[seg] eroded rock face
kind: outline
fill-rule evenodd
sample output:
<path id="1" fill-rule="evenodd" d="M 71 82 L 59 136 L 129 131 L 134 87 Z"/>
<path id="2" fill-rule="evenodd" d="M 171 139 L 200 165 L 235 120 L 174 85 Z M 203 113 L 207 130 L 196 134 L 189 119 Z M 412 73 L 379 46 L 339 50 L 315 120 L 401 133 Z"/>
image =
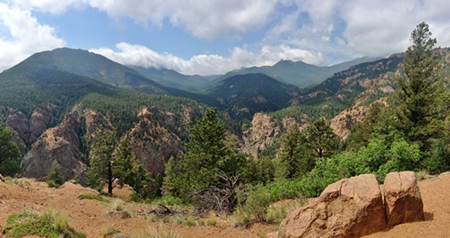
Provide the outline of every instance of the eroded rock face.
<path id="1" fill-rule="evenodd" d="M 334 133 L 342 139 L 346 140 L 351 133 L 351 130 L 355 124 L 363 119 L 369 107 L 361 106 L 350 110 L 345 110 L 340 113 L 331 120 L 331 122 L 330 126 L 333 130 Z"/>
<path id="2" fill-rule="evenodd" d="M 376 179 L 374 175 L 365 174 L 347 179 L 343 179 L 335 183 L 328 186 L 321 194 L 317 202 L 301 208 L 293 212 L 281 223 L 280 227 L 284 232 L 285 237 L 359 237 L 373 233 L 382 230 L 386 227 L 385 212 L 381 193 Z"/>
<path id="3" fill-rule="evenodd" d="M 275 119 L 266 114 L 260 113 L 256 113 L 253 117 L 250 128 L 243 133 L 244 144 L 241 150 L 241 152 L 248 154 L 254 157 L 254 158 L 258 158 L 258 152 L 266 149 L 271 146 L 275 143 L 275 139 L 281 136 L 282 132 L 280 127 Z"/>
<path id="4" fill-rule="evenodd" d="M 176 156 L 179 152 L 183 150 L 181 139 L 177 135 L 163 127 L 157 122 L 153 122 L 146 118 L 142 118 L 140 122 L 128 133 L 130 140 L 130 147 L 135 158 L 139 159 L 147 170 L 154 174 L 158 174 L 164 171 L 166 163 L 171 155 Z"/>
<path id="5" fill-rule="evenodd" d="M 83 156 L 80 150 L 80 141 L 77 134 L 77 130 L 80 124 L 78 111 L 75 110 L 65 116 L 64 121 L 59 125 L 53 128 L 47 130 L 39 137 L 30 150 L 24 157 L 21 164 L 23 176 L 36 178 L 46 176 L 51 167 L 53 161 L 57 160 L 61 166 L 61 171 L 64 179 L 68 180 L 80 175 L 84 171 L 86 167 L 82 161 Z"/>
<path id="6" fill-rule="evenodd" d="M 408 171 L 403 172 L 394 172 L 390 173 L 386 176 L 384 185 L 387 222 L 390 227 L 398 224 L 409 222 L 420 221 L 424 220 L 423 204 L 419 189 L 414 172 Z"/>
<path id="7" fill-rule="evenodd" d="M 24 154 L 26 153 L 28 148 L 30 148 L 32 144 L 36 142 L 39 136 L 50 126 L 52 115 L 46 111 L 38 108 L 34 111 L 29 119 L 22 112 L 12 111 L 7 115 L 6 122 L 7 128 L 11 131 L 13 135 L 12 139 L 18 146 L 21 153 Z"/>

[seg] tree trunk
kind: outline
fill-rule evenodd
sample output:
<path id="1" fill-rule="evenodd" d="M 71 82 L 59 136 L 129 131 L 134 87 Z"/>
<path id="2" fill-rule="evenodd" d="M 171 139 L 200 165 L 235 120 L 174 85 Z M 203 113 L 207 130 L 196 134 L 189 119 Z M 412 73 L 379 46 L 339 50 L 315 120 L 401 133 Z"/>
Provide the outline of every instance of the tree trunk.
<path id="1" fill-rule="evenodd" d="M 112 189 L 113 191 L 112 184 L 113 181 L 112 176 L 112 164 L 110 160 L 108 163 L 108 192 L 111 196 L 112 194 Z"/>

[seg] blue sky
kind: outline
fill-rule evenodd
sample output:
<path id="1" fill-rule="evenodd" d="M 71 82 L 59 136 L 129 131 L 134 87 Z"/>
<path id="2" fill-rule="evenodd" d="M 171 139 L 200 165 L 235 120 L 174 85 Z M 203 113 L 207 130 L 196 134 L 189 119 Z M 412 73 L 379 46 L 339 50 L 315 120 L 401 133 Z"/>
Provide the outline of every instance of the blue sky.
<path id="1" fill-rule="evenodd" d="M 272 65 L 281 60 L 303 61 L 317 65 L 330 65 L 363 56 L 387 56 L 391 54 L 404 51 L 409 44 L 409 35 L 416 25 L 422 21 L 429 23 L 433 36 L 437 38 L 439 45 L 446 47 L 450 45 L 450 1 L 442 0 L 320 0 L 118 0 L 0 0 L 0 70 L 11 67 L 34 53 L 61 47 L 80 48 L 103 55 L 122 64 L 149 67 L 161 67 L 173 69 L 185 74 L 218 74 L 242 67 Z"/>

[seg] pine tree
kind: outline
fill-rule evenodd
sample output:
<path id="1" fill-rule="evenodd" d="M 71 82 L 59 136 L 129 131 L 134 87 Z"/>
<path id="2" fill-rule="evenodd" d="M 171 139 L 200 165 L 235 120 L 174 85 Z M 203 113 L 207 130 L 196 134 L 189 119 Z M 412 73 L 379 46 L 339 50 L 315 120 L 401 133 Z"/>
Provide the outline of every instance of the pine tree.
<path id="1" fill-rule="evenodd" d="M 11 141 L 12 133 L 5 128 L 0 126 L 0 174 L 4 175 L 13 176 L 21 170 L 18 164 L 18 159 L 20 155 L 19 149 L 15 143 Z"/>
<path id="2" fill-rule="evenodd" d="M 305 134 L 299 131 L 298 127 L 295 124 L 282 138 L 281 146 L 277 153 L 277 156 L 274 162 L 275 164 L 275 177 L 278 179 L 288 179 L 302 175 L 312 169 L 311 165 L 310 158 L 308 151 L 308 147 Z"/>
<path id="3" fill-rule="evenodd" d="M 208 188 L 212 185 L 218 184 L 220 175 L 231 176 L 235 176 L 239 167 L 245 167 L 245 158 L 239 155 L 233 147 L 233 140 L 227 140 L 225 127 L 217 114 L 217 109 L 213 108 L 207 108 L 203 117 L 200 121 L 198 118 L 190 130 L 189 141 L 186 145 L 186 152 L 178 163 L 174 159 L 170 159 L 165 171 L 166 175 L 163 184 L 163 190 L 164 194 L 176 196 L 192 201 L 194 193 Z"/>
<path id="4" fill-rule="evenodd" d="M 90 186 L 100 191 L 103 187 L 106 182 L 108 183 L 108 193 L 112 195 L 112 180 L 113 182 L 112 166 L 113 154 L 115 145 L 114 144 L 114 132 L 110 130 L 104 128 L 100 128 L 97 132 L 96 141 L 93 145 L 89 155 L 90 164 L 91 166 L 87 174 L 87 181 Z"/>
<path id="5" fill-rule="evenodd" d="M 399 105 L 396 113 L 398 120 L 397 129 L 404 133 L 407 139 L 411 142 L 417 142 L 421 147 L 422 152 L 429 148 L 429 139 L 432 135 L 428 127 L 431 120 L 437 116 L 437 100 L 441 91 L 442 82 L 437 73 L 440 67 L 438 58 L 440 53 L 435 49 L 436 39 L 431 37 L 431 33 L 427 24 L 423 22 L 416 27 L 411 34 L 411 40 L 414 44 L 407 49 L 404 60 L 404 69 L 406 78 L 402 78 L 398 77 L 396 81 L 400 88 L 396 94 Z"/>
<path id="6" fill-rule="evenodd" d="M 114 153 L 114 159 L 112 165 L 113 177 L 119 179 L 126 184 L 130 185 L 133 189 L 138 197 L 142 199 L 147 198 L 154 197 L 158 192 L 159 188 L 155 187 L 155 182 L 151 175 L 151 173 L 146 170 L 142 164 L 138 159 L 133 159 L 131 150 L 128 138 L 124 138 L 120 143 Z"/>
<path id="7" fill-rule="evenodd" d="M 55 187 L 57 188 L 61 186 L 64 182 L 61 171 L 61 166 L 56 159 L 52 162 L 52 166 L 48 173 L 47 182 L 47 183 L 49 186 L 50 187 Z"/>
<path id="8" fill-rule="evenodd" d="M 225 143 L 226 130 L 222 122 L 218 117 L 216 108 L 207 108 L 205 112 L 204 116 L 201 120 L 197 120 L 190 130 L 189 141 L 186 146 L 186 152 L 180 165 L 185 181 L 189 181 L 190 187 L 190 191 L 192 192 L 207 188 L 212 184 L 218 180 L 217 175 L 229 151 Z"/>
<path id="9" fill-rule="evenodd" d="M 339 144 L 339 139 L 330 127 L 330 125 L 325 118 L 321 118 L 309 125 L 306 131 L 307 140 L 310 148 L 312 150 L 312 154 L 315 158 L 330 157 L 338 150 Z"/>

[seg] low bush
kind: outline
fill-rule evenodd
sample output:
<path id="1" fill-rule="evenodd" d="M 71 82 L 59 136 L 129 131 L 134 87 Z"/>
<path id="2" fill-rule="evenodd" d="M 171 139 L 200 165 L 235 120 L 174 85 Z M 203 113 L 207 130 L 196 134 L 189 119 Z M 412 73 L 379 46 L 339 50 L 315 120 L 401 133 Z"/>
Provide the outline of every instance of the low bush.
<path id="1" fill-rule="evenodd" d="M 56 237 L 79 238 L 84 238 L 86 237 L 83 233 L 75 231 L 69 224 L 69 218 L 57 211 L 50 208 L 44 215 L 40 216 L 37 212 L 29 211 L 25 211 L 19 214 L 15 214 L 8 217 L 6 226 L 9 228 L 5 230 L 6 236 L 10 236 L 16 238 L 32 235 L 43 237 L 58 238 Z"/>

